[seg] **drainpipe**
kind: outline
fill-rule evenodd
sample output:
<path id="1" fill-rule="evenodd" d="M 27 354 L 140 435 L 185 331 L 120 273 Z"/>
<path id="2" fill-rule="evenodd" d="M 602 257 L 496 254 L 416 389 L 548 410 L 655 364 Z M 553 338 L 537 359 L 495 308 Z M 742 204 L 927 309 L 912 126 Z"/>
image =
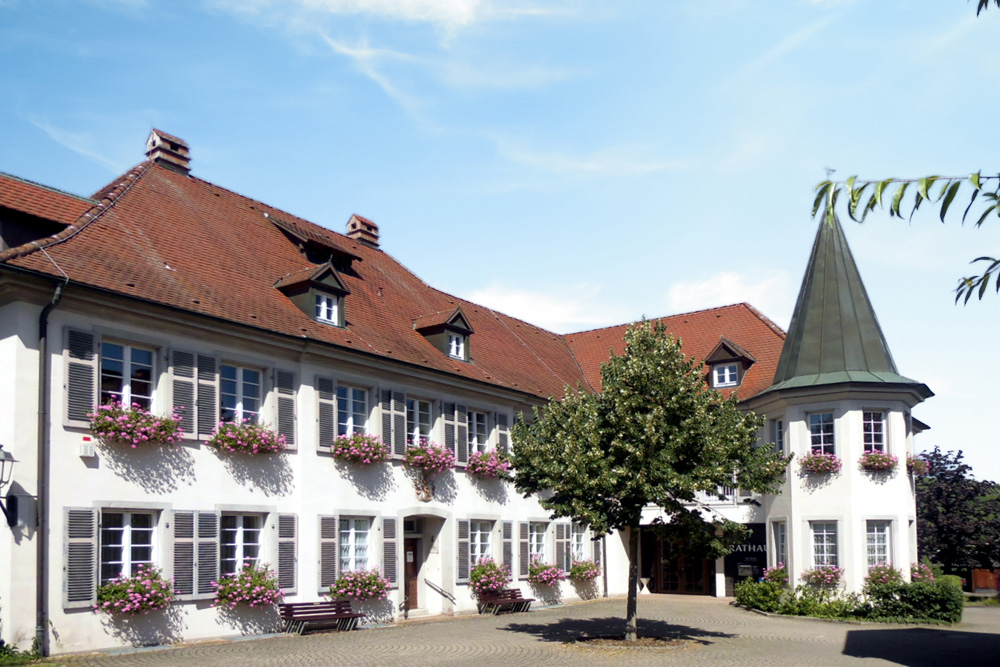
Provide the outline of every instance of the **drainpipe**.
<path id="1" fill-rule="evenodd" d="M 43 307 L 39 317 L 39 338 L 38 347 L 39 359 L 37 445 L 37 494 L 36 589 L 36 617 L 35 642 L 42 656 L 49 656 L 47 627 L 48 619 L 48 584 L 49 474 L 50 463 L 49 456 L 49 427 L 48 408 L 50 392 L 48 341 L 48 319 L 51 311 L 57 307 L 63 295 L 64 289 L 69 280 L 67 278 L 56 286 L 51 301 Z"/>

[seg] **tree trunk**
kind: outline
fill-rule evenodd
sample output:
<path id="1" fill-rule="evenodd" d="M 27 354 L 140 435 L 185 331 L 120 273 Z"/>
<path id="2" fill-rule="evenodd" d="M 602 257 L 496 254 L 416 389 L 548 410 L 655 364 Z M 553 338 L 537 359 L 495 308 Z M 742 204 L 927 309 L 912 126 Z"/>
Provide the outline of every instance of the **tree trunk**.
<path id="1" fill-rule="evenodd" d="M 637 608 L 639 544 L 639 528 L 636 526 L 629 529 L 629 563 L 628 592 L 626 617 L 625 641 L 637 641 Z"/>

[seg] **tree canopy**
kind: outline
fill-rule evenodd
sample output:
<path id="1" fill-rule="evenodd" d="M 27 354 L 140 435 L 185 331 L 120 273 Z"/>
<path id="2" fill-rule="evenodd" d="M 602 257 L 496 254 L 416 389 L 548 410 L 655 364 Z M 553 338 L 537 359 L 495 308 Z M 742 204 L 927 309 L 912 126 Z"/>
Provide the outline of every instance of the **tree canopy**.
<path id="1" fill-rule="evenodd" d="M 601 369 L 602 391 L 596 395 L 577 388 L 560 401 L 552 400 L 542 409 L 536 409 L 530 423 L 520 419 L 512 431 L 515 483 L 519 492 L 539 495 L 540 503 L 556 517 L 566 517 L 590 527 L 598 535 L 629 528 L 629 596 L 625 638 L 636 638 L 638 531 L 644 506 L 653 505 L 662 508 L 670 523 L 690 529 L 692 538 L 717 553 L 706 554 L 715 557 L 725 552 L 725 528 L 732 528 L 698 510 L 696 494 L 735 484 L 746 490 L 774 493 L 787 462 L 770 447 L 757 447 L 757 434 L 763 419 L 738 408 L 735 395 L 726 400 L 707 386 L 701 362 L 685 357 L 679 341 L 668 335 L 663 324 L 644 321 L 627 328 L 623 355 L 612 355 Z"/>

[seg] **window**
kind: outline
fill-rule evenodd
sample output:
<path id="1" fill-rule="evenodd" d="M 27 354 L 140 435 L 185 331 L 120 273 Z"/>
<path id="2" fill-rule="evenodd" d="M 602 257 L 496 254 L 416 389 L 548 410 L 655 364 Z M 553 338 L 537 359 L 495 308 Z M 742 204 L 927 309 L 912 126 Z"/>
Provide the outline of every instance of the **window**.
<path id="1" fill-rule="evenodd" d="M 774 452 L 780 454 L 784 453 L 784 424 L 782 419 L 775 419 L 770 422 L 771 428 L 771 440 Z"/>
<path id="2" fill-rule="evenodd" d="M 135 404 L 145 410 L 151 410 L 154 370 L 154 351 L 105 341 L 102 345 L 100 374 L 101 378 L 101 403 L 106 404 L 115 400 L 125 407 Z"/>
<path id="3" fill-rule="evenodd" d="M 340 523 L 340 551 L 339 566 L 340 572 L 371 569 L 370 551 L 371 519 L 367 518 L 341 518 Z"/>
<path id="4" fill-rule="evenodd" d="M 131 576 L 136 573 L 138 565 L 153 565 L 155 523 L 153 512 L 103 512 L 101 516 L 100 541 L 100 583 L 104 584 L 120 576 Z"/>
<path id="5" fill-rule="evenodd" d="M 885 451 L 885 413 L 880 411 L 863 411 L 863 440 L 865 452 Z"/>
<path id="6" fill-rule="evenodd" d="M 879 565 L 888 565 L 892 564 L 890 539 L 891 531 L 891 522 L 882 520 L 868 520 L 866 524 L 866 554 L 868 567 Z"/>
<path id="7" fill-rule="evenodd" d="M 367 400 L 367 390 L 343 385 L 337 385 L 337 435 L 350 435 L 354 433 L 362 434 L 366 432 L 368 411 Z"/>
<path id="8" fill-rule="evenodd" d="M 240 570 L 245 562 L 250 562 L 255 565 L 259 564 L 261 533 L 264 518 L 260 515 L 223 515 L 221 519 L 221 529 L 220 542 L 221 552 L 220 569 L 222 574 L 231 574 Z"/>
<path id="9" fill-rule="evenodd" d="M 339 297 L 330 295 L 317 293 L 315 296 L 315 320 L 334 324 L 340 326 L 339 305 Z"/>
<path id="10" fill-rule="evenodd" d="M 545 539 L 547 524 L 543 522 L 529 522 L 529 558 L 531 561 L 538 560 L 544 560 L 545 556 Z"/>
<path id="11" fill-rule="evenodd" d="M 571 531 L 571 559 L 574 561 L 579 561 L 587 559 L 585 551 L 586 537 L 586 527 L 579 524 L 573 524 Z"/>
<path id="12" fill-rule="evenodd" d="M 468 415 L 468 431 L 469 453 L 482 452 L 486 452 L 488 438 L 487 417 L 486 413 L 469 410 Z"/>
<path id="13" fill-rule="evenodd" d="M 448 333 L 449 349 L 449 356 L 456 359 L 465 360 L 465 336 L 454 333 Z"/>
<path id="14" fill-rule="evenodd" d="M 491 544 L 492 522 L 488 521 L 470 521 L 470 555 L 472 564 L 476 564 L 480 559 L 489 557 L 491 554 Z"/>
<path id="15" fill-rule="evenodd" d="M 430 439 L 432 425 L 431 416 L 431 402 L 426 400 L 412 399 L 408 398 L 406 401 L 406 426 L 407 442 L 410 443 L 418 442 L 422 439 Z"/>
<path id="16" fill-rule="evenodd" d="M 261 401 L 261 371 L 223 364 L 220 368 L 220 421 L 227 422 L 235 422 L 248 421 L 254 423 L 258 423 Z"/>
<path id="17" fill-rule="evenodd" d="M 736 386 L 738 383 L 738 363 L 729 363 L 727 364 L 720 364 L 713 367 L 713 387 L 725 387 Z"/>
<path id="18" fill-rule="evenodd" d="M 808 415 L 811 440 L 811 449 L 822 454 L 835 454 L 834 429 L 834 424 L 833 413 L 814 413 Z"/>
<path id="19" fill-rule="evenodd" d="M 772 531 L 774 547 L 774 557 L 773 566 L 777 566 L 780 563 L 788 565 L 787 556 L 787 538 L 786 525 L 784 521 L 772 522 Z"/>
<path id="20" fill-rule="evenodd" d="M 837 522 L 811 522 L 813 538 L 813 566 L 826 565 L 837 566 L 838 562 L 837 545 Z"/>

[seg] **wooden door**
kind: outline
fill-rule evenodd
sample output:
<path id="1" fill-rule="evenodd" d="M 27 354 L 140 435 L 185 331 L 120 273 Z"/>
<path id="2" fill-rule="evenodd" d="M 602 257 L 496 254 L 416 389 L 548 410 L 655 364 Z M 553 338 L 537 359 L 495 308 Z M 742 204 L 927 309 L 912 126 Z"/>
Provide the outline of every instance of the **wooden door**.
<path id="1" fill-rule="evenodd" d="M 420 547 L 422 541 L 418 538 L 405 538 L 404 543 L 404 591 L 406 598 L 406 610 L 411 610 L 419 608 L 418 587 L 421 558 Z"/>
<path id="2" fill-rule="evenodd" d="M 659 545 L 658 564 L 653 590 L 658 593 L 695 594 L 707 595 L 713 593 L 714 583 L 714 565 L 712 561 L 687 557 L 668 540 L 661 540 Z"/>

